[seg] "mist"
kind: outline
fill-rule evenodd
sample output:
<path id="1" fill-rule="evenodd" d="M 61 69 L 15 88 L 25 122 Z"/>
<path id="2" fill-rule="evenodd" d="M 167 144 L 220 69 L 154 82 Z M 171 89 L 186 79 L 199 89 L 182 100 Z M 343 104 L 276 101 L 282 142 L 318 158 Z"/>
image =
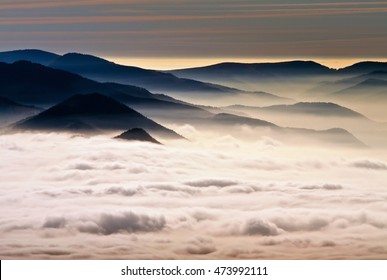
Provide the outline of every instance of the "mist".
<path id="1" fill-rule="evenodd" d="M 137 142 L 113 140 L 110 135 L 88 137 L 59 133 L 25 133 L 0 136 L 0 152 L 3 159 L 0 163 L 1 178 L 0 201 L 0 258 L 5 259 L 231 259 L 385 259 L 387 255 L 387 216 L 385 183 L 387 179 L 387 156 L 386 151 L 309 146 L 295 147 L 266 136 L 258 137 L 254 140 L 242 140 L 227 133 L 203 132 L 191 125 L 176 125 L 172 129 L 192 140 L 170 141 L 160 145 Z"/>

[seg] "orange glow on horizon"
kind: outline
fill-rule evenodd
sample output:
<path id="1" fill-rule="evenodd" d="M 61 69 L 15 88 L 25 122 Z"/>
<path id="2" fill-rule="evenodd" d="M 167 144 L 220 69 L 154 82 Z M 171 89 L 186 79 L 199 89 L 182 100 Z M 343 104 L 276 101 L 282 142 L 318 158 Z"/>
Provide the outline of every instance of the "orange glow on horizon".
<path id="1" fill-rule="evenodd" d="M 297 60 L 312 60 L 328 67 L 337 69 L 352 65 L 361 61 L 374 61 L 387 62 L 387 58 L 312 58 L 240 58 L 234 58 L 230 57 L 224 58 L 199 58 L 191 57 L 187 58 L 167 57 L 105 57 L 106 59 L 122 65 L 135 66 L 148 69 L 161 70 L 170 70 L 206 66 L 224 62 L 256 63 L 273 62 L 279 62 Z"/>

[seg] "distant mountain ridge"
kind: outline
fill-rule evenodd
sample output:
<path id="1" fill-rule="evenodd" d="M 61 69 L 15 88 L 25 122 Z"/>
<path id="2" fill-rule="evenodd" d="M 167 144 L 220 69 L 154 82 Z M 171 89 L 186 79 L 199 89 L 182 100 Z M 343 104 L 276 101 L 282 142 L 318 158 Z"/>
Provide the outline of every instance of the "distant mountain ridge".
<path id="1" fill-rule="evenodd" d="M 167 77 L 164 73 L 204 73 L 206 70 L 208 75 L 214 70 L 223 74 L 234 71 L 238 71 L 242 74 L 250 74 L 254 72 L 266 73 L 268 77 L 273 74 L 279 74 L 296 75 L 303 74 L 308 75 L 340 73 L 341 74 L 356 74 L 354 75 L 366 74 L 375 71 L 387 71 L 387 62 L 369 61 L 362 61 L 349 66 L 337 69 L 330 68 L 314 61 L 302 60 L 285 61 L 281 62 L 259 63 L 224 62 L 203 67 L 187 68 L 164 71 L 159 71 L 143 69 L 139 67 L 119 65 L 96 56 L 69 52 L 65 55 L 61 55 L 37 49 L 24 49 L 20 50 L 13 50 L 0 52 L 0 62 L 12 63 L 21 60 L 25 60 L 41 64 L 47 66 L 57 66 L 65 68 L 80 67 L 82 72 L 90 71 L 90 67 L 96 67 L 95 71 L 91 71 L 97 75 L 99 67 L 113 67 L 120 66 L 132 71 L 141 70 L 145 70 L 137 75 L 146 74 L 160 75 Z M 116 68 L 115 71 L 121 71 Z"/>
<path id="2" fill-rule="evenodd" d="M 60 57 L 61 56 L 54 53 L 35 49 L 28 49 L 26 50 L 16 50 L 12 51 L 0 52 L 0 62 L 11 63 L 13 63 L 22 60 L 28 61 L 41 64 L 47 66 L 54 62 L 56 59 Z"/>
<path id="3" fill-rule="evenodd" d="M 268 63 L 238 63 L 226 62 L 208 66 L 184 69 L 180 69 L 168 71 L 168 72 L 173 73 L 179 76 L 193 77 L 197 75 L 201 75 L 209 77 L 216 75 L 216 76 L 225 75 L 232 75 L 241 76 L 245 75 L 252 76 L 260 76 L 263 78 L 272 78 L 281 75 L 291 76 L 298 75 L 322 75 L 334 73 L 336 71 L 313 61 L 286 61 L 288 62 Z"/>

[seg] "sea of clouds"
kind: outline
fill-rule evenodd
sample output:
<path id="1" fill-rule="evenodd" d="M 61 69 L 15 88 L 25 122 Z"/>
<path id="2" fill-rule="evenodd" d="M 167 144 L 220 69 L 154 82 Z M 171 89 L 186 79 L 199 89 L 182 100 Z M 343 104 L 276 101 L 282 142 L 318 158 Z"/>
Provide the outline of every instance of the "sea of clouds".
<path id="1" fill-rule="evenodd" d="M 180 127 L 180 133 L 190 133 L 192 141 L 173 142 L 162 145 L 115 140 L 108 136 L 85 137 L 50 133 L 0 135 L 0 259 L 258 259 L 387 259 L 387 152 L 369 149 L 351 150 L 327 148 L 285 146 L 280 141 L 263 137 L 247 143 L 226 135 L 199 140 L 193 127 Z"/>

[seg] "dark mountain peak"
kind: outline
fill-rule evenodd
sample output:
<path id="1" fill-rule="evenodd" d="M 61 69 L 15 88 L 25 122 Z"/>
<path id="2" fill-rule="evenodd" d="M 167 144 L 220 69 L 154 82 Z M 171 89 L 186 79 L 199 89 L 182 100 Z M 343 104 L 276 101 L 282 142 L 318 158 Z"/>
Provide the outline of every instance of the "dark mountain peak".
<path id="1" fill-rule="evenodd" d="M 154 143 L 158 144 L 162 144 L 160 142 L 155 139 L 150 135 L 143 129 L 139 128 L 135 128 L 128 130 L 120 135 L 115 137 L 117 139 L 121 139 L 135 141 L 141 141 Z"/>
<path id="2" fill-rule="evenodd" d="M 41 64 L 27 60 L 19 60 L 12 63 L 11 64 L 16 67 L 23 68 L 33 68 L 31 67 L 38 69 L 43 69 L 47 68 L 47 67 Z"/>
<path id="3" fill-rule="evenodd" d="M 17 61 L 12 64 L 0 63 L 0 96 L 6 97 L 18 102 L 26 104 L 43 105 L 56 103 L 78 93 L 85 93 L 95 91 L 99 91 L 100 86 L 95 82 L 81 77 L 81 76 L 61 70 L 52 68 L 39 64 L 28 61 Z"/>
<path id="4" fill-rule="evenodd" d="M 19 74 L 19 79 L 23 79 L 30 80 L 45 75 L 50 74 L 51 78 L 54 76 L 58 76 L 62 77 L 63 75 L 74 77 L 79 77 L 79 75 L 68 72 L 58 69 L 54 69 L 35 62 L 30 61 L 26 60 L 19 60 L 9 64 L 0 62 L 0 67 L 4 69 L 5 71 L 2 76 L 7 77 L 12 75 Z M 50 79 L 46 79 L 46 83 L 51 83 L 52 81 Z M 44 78 L 49 78 L 47 76 Z M 12 78 L 17 78 L 16 76 Z"/>
<path id="5" fill-rule="evenodd" d="M 365 74 L 374 71 L 387 71 L 387 62 L 367 61 L 362 61 L 364 62 L 359 62 L 347 67 L 340 69 L 339 72 L 341 72 L 345 74 Z"/>
<path id="6" fill-rule="evenodd" d="M 360 61 L 362 62 L 358 62 L 346 68 L 355 67 L 367 67 L 372 66 L 387 65 L 387 62 L 371 61 Z"/>
<path id="7" fill-rule="evenodd" d="M 146 129 L 164 138 L 177 139 L 182 139 L 184 138 L 172 130 L 168 129 L 121 103 L 111 98 L 98 93 L 84 94 L 75 95 L 37 115 L 13 126 L 15 129 L 30 130 L 55 131 L 83 131 L 86 133 L 102 133 L 105 131 L 122 131 L 138 127 Z"/>
<path id="8" fill-rule="evenodd" d="M 74 115 L 89 115 L 108 114 L 112 114 L 116 115 L 121 114 L 138 114 L 137 112 L 131 109 L 125 105 L 111 98 L 98 93 L 92 93 L 88 94 L 79 94 L 75 95 L 64 101 L 52 107 L 41 114 L 43 116 L 47 116 Z"/>
<path id="9" fill-rule="evenodd" d="M 64 62 L 68 62 L 72 64 L 77 63 L 86 63 L 90 66 L 91 65 L 107 65 L 107 64 L 111 65 L 115 65 L 115 63 L 109 61 L 99 57 L 88 54 L 74 53 L 68 53 L 56 59 L 56 63 L 59 62 L 63 63 Z"/>
<path id="10" fill-rule="evenodd" d="M 25 60 L 37 63 L 44 65 L 48 65 L 54 61 L 54 60 L 60 56 L 57 54 L 40 50 L 36 49 L 25 49 L 23 50 L 19 50 L 0 52 L 0 60 L 1 62 L 12 63 L 21 60 Z"/>

